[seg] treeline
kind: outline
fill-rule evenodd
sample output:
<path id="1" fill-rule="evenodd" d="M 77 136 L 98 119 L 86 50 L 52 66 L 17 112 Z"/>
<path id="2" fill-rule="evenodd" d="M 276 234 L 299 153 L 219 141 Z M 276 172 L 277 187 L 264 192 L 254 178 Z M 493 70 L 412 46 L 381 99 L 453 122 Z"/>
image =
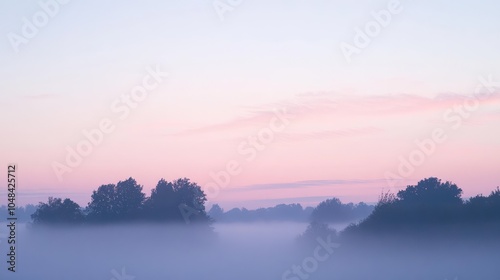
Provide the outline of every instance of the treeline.
<path id="1" fill-rule="evenodd" d="M 374 206 L 361 202 L 357 204 L 350 203 L 344 204 L 337 198 L 333 198 L 322 202 L 315 208 L 311 214 L 311 220 L 315 222 L 324 223 L 340 223 L 356 221 L 361 220 L 367 217 L 371 214 L 374 209 Z"/>
<path id="2" fill-rule="evenodd" d="M 448 229 L 451 234 L 489 234 L 494 235 L 500 233 L 500 188 L 496 188 L 488 196 L 480 195 L 467 199 L 462 198 L 462 190 L 456 185 L 449 181 L 443 182 L 435 177 L 422 180 L 415 185 L 410 185 L 396 194 L 386 193 L 382 195 L 372 214 L 358 224 L 351 225 L 345 232 L 346 234 L 384 232 L 396 233 L 403 231 L 413 233 L 422 233 L 425 229 L 430 233 L 436 233 L 432 230 Z"/>
<path id="3" fill-rule="evenodd" d="M 498 272 L 497 260 L 500 252 L 500 187 L 485 195 L 479 195 L 466 199 L 462 197 L 462 190 L 456 184 L 431 177 L 422 180 L 395 193 L 383 193 L 373 212 L 365 219 L 344 229 L 339 233 L 324 223 L 314 222 L 297 238 L 297 245 L 302 245 L 298 259 L 299 264 L 304 255 L 327 245 L 332 255 L 326 257 L 324 262 L 315 255 L 316 262 L 322 267 L 313 274 L 319 279 L 373 279 L 374 274 L 379 279 L 496 279 Z M 286 279 L 301 279 L 300 274 L 293 271 L 293 275 Z M 302 266 L 303 272 L 307 268 L 305 260 Z"/>
<path id="4" fill-rule="evenodd" d="M 34 212 L 31 216 L 34 224 L 58 224 L 107 223 L 139 221 L 178 222 L 211 222 L 215 221 L 222 222 L 288 221 L 293 222 L 306 222 L 313 221 L 329 223 L 340 223 L 354 221 L 365 218 L 372 212 L 374 207 L 363 203 L 356 204 L 350 203 L 344 204 L 337 198 L 328 199 L 320 203 L 316 208 L 312 207 L 303 208 L 300 204 L 280 204 L 272 207 L 249 210 L 245 208 L 234 208 L 226 212 L 217 204 L 213 205 L 208 213 L 205 210 L 206 195 L 197 184 L 186 178 L 178 179 L 171 182 L 161 179 L 148 197 L 142 191 L 143 187 L 137 183 L 135 179 L 131 178 L 114 184 L 102 185 L 92 193 L 90 203 L 83 208 L 70 199 L 54 198 L 50 197 L 47 203 L 40 203 L 36 209 L 32 205 L 29 209 Z"/>
<path id="5" fill-rule="evenodd" d="M 314 207 L 308 207 L 304 208 L 299 204 L 280 204 L 273 207 L 261 208 L 253 210 L 249 210 L 245 208 L 234 208 L 226 212 L 217 204 L 214 204 L 207 213 L 217 222 L 225 222 L 229 223 L 234 222 L 278 222 L 282 221 L 295 222 L 308 222 L 313 211 Z"/>
<path id="6" fill-rule="evenodd" d="M 367 217 L 373 211 L 374 206 L 368 205 L 362 202 L 358 204 L 349 203 L 343 204 L 338 198 L 332 198 L 322 202 L 316 207 L 304 207 L 299 204 L 280 204 L 273 207 L 261 208 L 254 210 L 249 210 L 245 208 L 234 208 L 226 212 L 217 204 L 214 204 L 208 212 L 209 216 L 213 218 L 218 222 L 241 222 L 278 221 L 305 222 L 314 221 L 328 223 L 340 223 L 356 221 Z"/>
<path id="7" fill-rule="evenodd" d="M 148 197 L 142 191 L 143 187 L 137 183 L 135 179 L 131 178 L 114 184 L 101 185 L 97 190 L 93 191 L 90 202 L 84 209 L 70 199 L 49 198 L 48 203 L 40 203 L 35 213 L 31 216 L 34 224 L 78 224 L 87 223 L 91 224 L 147 221 L 188 223 L 199 222 L 210 224 L 211 220 L 205 211 L 206 195 L 197 184 L 186 178 L 182 178 L 171 182 L 161 179 Z"/>
<path id="8" fill-rule="evenodd" d="M 216 203 L 207 213 L 205 209 L 206 195 L 198 185 L 186 178 L 178 179 L 171 182 L 160 180 L 149 196 L 143 193 L 143 187 L 132 178 L 116 183 L 103 185 L 93 192 L 89 204 L 83 208 L 70 199 L 52 198 L 46 203 L 41 203 L 31 216 L 34 224 L 57 224 L 106 223 L 140 221 L 179 222 L 201 222 L 212 223 L 212 218 L 221 222 L 284 221 L 311 221 L 317 223 L 339 223 L 363 220 L 347 228 L 345 232 L 393 231 L 398 229 L 413 230 L 423 226 L 433 226 L 473 224 L 500 224 L 500 189 L 498 188 L 487 196 L 480 195 L 467 199 L 462 199 L 462 190 L 450 182 L 443 182 L 436 178 L 427 178 L 395 194 L 385 193 L 375 207 L 364 203 L 352 204 L 344 204 L 337 198 L 329 199 L 320 203 L 316 208 L 308 207 L 304 208 L 299 204 L 282 204 L 272 207 L 253 210 L 235 208 L 226 212 Z M 27 206 L 25 212 L 34 206 Z"/>
<path id="9" fill-rule="evenodd" d="M 456 244 L 468 240 L 489 240 L 496 243 L 500 235 L 500 188 L 498 187 L 486 196 L 481 194 L 468 199 L 461 198 L 463 191 L 455 184 L 449 181 L 443 182 L 439 178 L 432 177 L 421 180 L 415 185 L 410 185 L 395 194 L 389 192 L 383 193 L 371 213 L 357 223 L 353 223 L 339 233 L 326 224 L 331 217 L 325 209 L 341 209 L 346 206 L 335 199 L 325 201 L 316 207 L 311 215 L 313 218 L 308 228 L 298 239 L 302 243 L 312 245 L 316 244 L 316 238 L 329 236 L 344 245 L 351 244 L 367 246 L 379 246 L 389 248 L 394 248 L 413 244 L 418 247 L 424 244 L 436 244 L 429 241 L 434 240 L 443 245 L 443 241 Z M 366 207 L 361 203 L 357 207 L 360 211 Z M 336 214 L 344 211 L 337 210 Z M 406 239 L 406 243 L 400 241 Z"/>

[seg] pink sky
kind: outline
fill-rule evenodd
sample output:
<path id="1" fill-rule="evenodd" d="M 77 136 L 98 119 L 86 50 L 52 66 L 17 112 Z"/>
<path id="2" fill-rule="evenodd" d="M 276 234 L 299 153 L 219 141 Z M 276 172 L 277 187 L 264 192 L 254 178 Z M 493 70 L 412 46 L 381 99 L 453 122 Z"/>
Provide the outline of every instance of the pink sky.
<path id="1" fill-rule="evenodd" d="M 392 191 L 430 176 L 453 181 L 464 190 L 464 197 L 488 193 L 500 184 L 499 75 L 498 1 L 465 2 L 449 5 L 436 1 L 402 3 L 402 12 L 391 16 L 391 21 L 348 61 L 340 46 L 344 43 L 355 44 L 358 30 L 374 20 L 372 14 L 387 7 L 387 1 L 359 1 L 281 2 L 255 1 L 236 7 L 223 21 L 207 1 L 154 1 L 155 5 L 141 5 L 128 1 L 117 4 L 88 1 L 73 2 L 61 8 L 49 23 L 19 45 L 11 43 L 12 34 L 23 34 L 23 18 L 31 19 L 40 8 L 36 2 L 0 3 L 0 33 L 6 35 L 0 45 L 0 131 L 0 164 L 5 167 L 10 163 L 18 164 L 20 204 L 45 201 L 48 196 L 68 197 L 85 206 L 92 192 L 101 185 L 133 177 L 141 184 L 148 195 L 160 178 L 168 180 L 186 177 L 199 184 L 209 195 L 209 203 L 219 203 L 225 208 L 239 206 L 251 208 L 297 202 L 311 206 L 333 195 L 345 202 L 375 202 L 383 191 Z M 92 149 L 75 164 L 67 163 L 68 150 Z M 106 131 L 91 145 L 85 134 L 97 130 Z M 225 179 L 214 183 L 213 173 Z M 6 172 L 0 172 L 0 180 L 6 180 Z M 400 178 L 395 184 L 387 176 Z"/>
<path id="2" fill-rule="evenodd" d="M 404 94 L 387 96 L 350 96 L 323 92 L 315 94 L 302 94 L 291 99 L 241 109 L 241 113 L 224 121 L 203 125 L 201 121 L 167 119 L 158 121 L 153 102 L 141 104 L 149 108 L 136 117 L 132 115 L 123 122 L 115 120 L 116 128 L 112 133 L 104 135 L 104 140 L 70 172 L 63 173 L 59 182 L 52 165 L 54 161 L 65 164 L 66 146 L 76 149 L 77 144 L 87 139 L 68 123 L 65 127 L 70 130 L 67 134 L 56 133 L 62 124 L 48 124 L 43 120 L 27 129 L 19 126 L 10 128 L 23 137 L 8 144 L 18 149 L 3 150 L 8 158 L 15 158 L 19 166 L 19 184 L 20 200 L 26 203 L 35 203 L 49 195 L 69 197 L 82 204 L 87 204 L 92 190 L 103 184 L 114 183 L 132 176 L 142 184 L 147 195 L 161 177 L 170 180 L 182 177 L 188 177 L 203 187 L 209 196 L 209 203 L 219 203 L 226 207 L 244 206 L 250 208 L 296 202 L 306 205 L 314 205 L 329 197 L 338 197 L 347 202 L 375 202 L 382 191 L 396 191 L 406 184 L 413 184 L 425 177 L 434 176 L 457 183 L 463 189 L 465 197 L 481 193 L 487 194 L 497 186 L 500 178 L 494 168 L 500 164 L 497 125 L 500 120 L 500 96 L 497 91 L 479 99 L 477 109 L 467 112 L 467 118 L 453 111 L 456 106 L 463 106 L 467 97 L 454 94 L 438 95 L 432 98 Z M 407 160 L 412 152 L 419 149 L 415 142 L 430 138 L 434 129 L 442 129 L 447 138 L 443 143 L 435 143 L 433 150 L 411 174 L 404 174 L 394 187 L 384 178 L 387 171 L 399 176 L 398 169 L 402 157 Z M 61 97 L 26 98 L 22 101 L 33 106 L 47 106 Z M 232 176 L 227 170 L 228 163 L 237 164 L 236 171 Z M 99 123 L 103 116 L 94 118 L 85 129 L 94 129 L 92 122 Z M 217 185 L 217 191 L 207 189 L 210 183 Z M 220 183 L 211 174 L 225 177 Z M 248 139 L 256 135 L 256 144 Z M 38 139 L 29 136 L 39 132 Z"/>

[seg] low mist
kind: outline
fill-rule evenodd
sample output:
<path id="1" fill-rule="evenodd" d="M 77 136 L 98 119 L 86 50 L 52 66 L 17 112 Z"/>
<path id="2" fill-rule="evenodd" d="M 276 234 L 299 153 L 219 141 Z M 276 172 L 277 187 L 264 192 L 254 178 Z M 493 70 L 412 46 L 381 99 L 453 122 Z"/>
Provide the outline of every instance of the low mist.
<path id="1" fill-rule="evenodd" d="M 1 275 L 8 275 L 10 279 L 38 279 L 41 275 L 45 279 L 133 279 L 126 277 L 133 276 L 137 279 L 280 279 L 284 269 L 291 264 L 296 237 L 306 228 L 307 224 L 291 223 L 264 223 L 238 224 L 237 223 L 216 225 L 213 233 L 195 226 L 146 224 L 79 227 L 66 227 L 24 228 L 18 232 L 17 272 L 8 274 L 2 270 Z"/>
<path id="2" fill-rule="evenodd" d="M 448 280 L 468 279 L 499 280 L 500 238 L 500 188 L 496 188 L 487 196 L 480 195 L 467 199 L 461 198 L 462 190 L 455 184 L 432 177 L 408 186 L 396 194 L 384 193 L 376 205 L 344 203 L 335 198 L 325 200 L 313 209 L 305 208 L 298 204 L 284 205 L 253 210 L 233 209 L 226 211 L 215 205 L 207 213 L 204 209 L 204 196 L 197 185 L 184 178 L 171 183 L 161 180 L 151 196 L 146 198 L 138 184 L 131 178 L 116 185 L 103 185 L 93 194 L 91 203 L 84 209 L 69 199 L 49 198 L 48 203 L 40 203 L 31 217 L 33 222 L 16 224 L 15 264 L 8 263 L 11 256 L 4 255 L 5 262 L 17 271 L 0 270 L 0 279 L 53 279 L 106 279 L 115 280 L 166 279 L 289 280 L 323 279 L 373 280 L 425 279 Z M 1 252 L 10 252 L 11 237 L 4 234 L 0 236 Z M 3 223 L 2 228 L 13 232 L 9 225 Z"/>
<path id="3" fill-rule="evenodd" d="M 487 239 L 478 242 L 477 238 L 453 238 L 432 233 L 433 239 L 419 240 L 405 237 L 400 234 L 381 236 L 367 235 L 355 240 L 319 234 L 308 243 L 301 242 L 299 237 L 309 225 L 305 223 L 241 223 L 219 224 L 215 223 L 213 231 L 195 226 L 147 224 L 69 227 L 36 227 L 24 226 L 19 229 L 16 273 L 0 272 L 2 279 L 130 279 L 291 279 L 492 279 L 499 279 L 494 277 L 500 275 L 500 270 L 497 265 L 500 247 L 498 241 Z M 346 225 L 330 225 L 330 229 L 343 230 Z M 1 245 L 5 250 L 6 243 L 2 241 Z"/>

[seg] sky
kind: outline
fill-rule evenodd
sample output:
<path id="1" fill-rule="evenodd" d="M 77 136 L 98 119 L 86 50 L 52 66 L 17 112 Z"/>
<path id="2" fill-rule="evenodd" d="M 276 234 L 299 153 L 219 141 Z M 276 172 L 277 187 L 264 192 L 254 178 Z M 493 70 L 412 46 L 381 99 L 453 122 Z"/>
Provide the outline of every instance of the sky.
<path id="1" fill-rule="evenodd" d="M 1 180 L 6 181 L 8 164 L 17 164 L 18 200 L 21 204 L 45 201 L 48 196 L 68 197 L 85 206 L 92 192 L 102 184 L 115 183 L 133 176 L 148 195 L 161 177 L 169 180 L 186 177 L 199 184 L 208 195 L 209 204 L 218 203 L 226 208 L 239 207 L 255 208 L 283 203 L 314 205 L 327 198 L 337 197 L 346 202 L 376 202 L 382 192 L 397 190 L 431 176 L 454 182 L 463 189 L 465 197 L 488 193 L 500 184 L 500 129 L 500 41 L 499 1 L 297 1 L 192 0 L 174 1 L 41 1 L 0 1 L 0 130 Z"/>

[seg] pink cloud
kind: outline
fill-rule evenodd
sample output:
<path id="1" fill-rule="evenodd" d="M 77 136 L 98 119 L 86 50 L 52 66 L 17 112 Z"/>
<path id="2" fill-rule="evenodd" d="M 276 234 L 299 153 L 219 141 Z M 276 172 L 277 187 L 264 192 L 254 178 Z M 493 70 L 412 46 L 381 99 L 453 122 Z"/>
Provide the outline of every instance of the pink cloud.
<path id="1" fill-rule="evenodd" d="M 198 134 L 224 132 L 256 126 L 265 126 L 274 114 L 272 110 L 280 108 L 286 108 L 287 114 L 291 116 L 294 120 L 302 120 L 325 119 L 329 117 L 334 117 L 343 118 L 351 116 L 359 117 L 362 116 L 369 116 L 374 118 L 388 116 L 399 116 L 424 113 L 432 111 L 444 111 L 456 105 L 463 104 L 468 97 L 456 94 L 442 94 L 432 98 L 406 94 L 402 94 L 387 96 L 348 96 L 344 95 L 310 94 L 300 95 L 298 99 L 267 104 L 257 107 L 250 107 L 246 108 L 249 116 L 237 118 L 226 122 L 204 126 L 179 132 L 171 135 L 180 136 L 196 135 Z M 326 130 L 306 133 L 303 137 L 318 135 L 337 134 L 337 135 L 353 133 L 370 130 L 374 132 L 380 128 L 356 128 L 354 127 L 350 130 L 338 131 Z M 500 101 L 500 94 L 492 94 L 488 98 L 480 100 L 481 104 L 490 104 Z"/>

